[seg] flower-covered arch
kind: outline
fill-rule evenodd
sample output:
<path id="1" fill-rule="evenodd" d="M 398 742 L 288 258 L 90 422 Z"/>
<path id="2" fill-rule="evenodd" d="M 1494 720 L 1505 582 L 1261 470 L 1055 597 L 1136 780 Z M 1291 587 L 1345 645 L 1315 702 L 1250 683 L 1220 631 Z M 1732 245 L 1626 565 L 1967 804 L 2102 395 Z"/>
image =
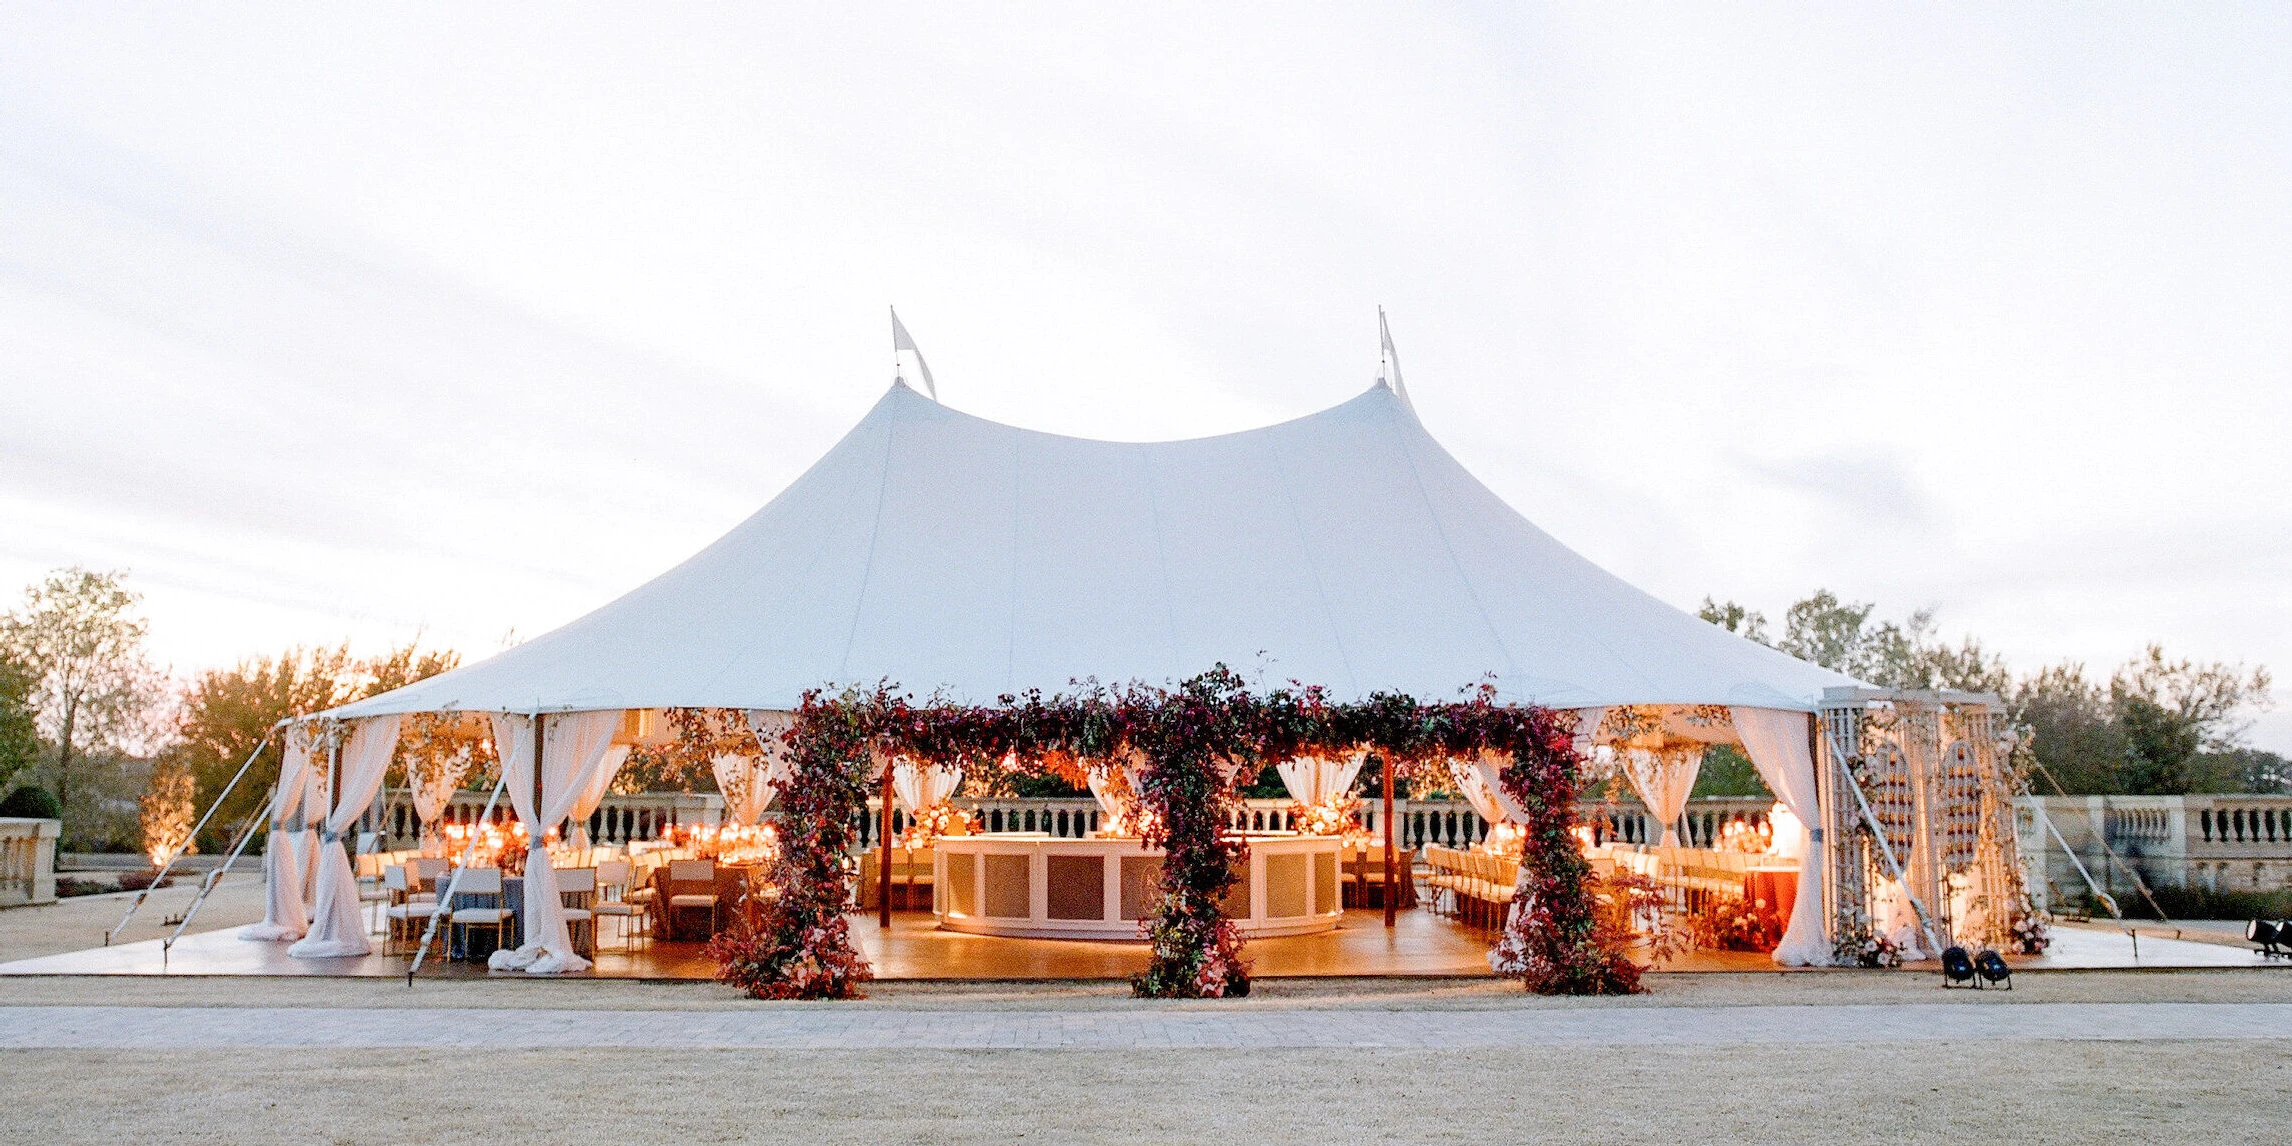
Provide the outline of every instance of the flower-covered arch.
<path id="1" fill-rule="evenodd" d="M 1153 956 L 1133 990 L 1148 997 L 1218 997 L 1247 993 L 1249 978 L 1239 933 L 1220 907 L 1246 843 L 1224 830 L 1240 785 L 1266 762 L 1367 750 L 1402 775 L 1440 776 L 1452 759 L 1491 760 L 1504 791 L 1523 814 L 1524 853 L 1516 911 L 1497 946 L 1497 966 L 1543 994 L 1600 994 L 1638 991 L 1640 972 L 1596 919 L 1586 862 L 1573 835 L 1578 776 L 1572 717 L 1530 706 L 1502 705 L 1485 685 L 1460 702 L 1427 704 L 1393 693 L 1356 703 L 1332 703 L 1314 686 L 1255 692 L 1223 665 L 1169 689 L 1135 685 L 1114 689 L 1086 683 L 1057 697 L 1005 697 L 991 707 L 915 701 L 890 687 L 807 693 L 784 737 L 792 770 L 783 795 L 782 849 L 770 872 L 775 894 L 714 946 L 722 978 L 764 998 L 830 998 L 855 996 L 870 973 L 847 928 L 848 874 L 844 864 L 859 811 L 893 758 L 979 771 L 1007 770 L 1084 781 L 1094 762 L 1121 761 L 1136 785 L 1145 843 L 1165 851 L 1155 906 L 1145 925 Z"/>

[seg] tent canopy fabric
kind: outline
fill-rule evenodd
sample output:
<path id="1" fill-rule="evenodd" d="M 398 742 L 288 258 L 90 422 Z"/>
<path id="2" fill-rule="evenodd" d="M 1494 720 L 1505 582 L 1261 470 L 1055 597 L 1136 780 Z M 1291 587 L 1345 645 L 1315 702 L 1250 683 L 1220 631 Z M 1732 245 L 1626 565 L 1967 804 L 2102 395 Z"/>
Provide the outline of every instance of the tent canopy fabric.
<path id="1" fill-rule="evenodd" d="M 1467 472 L 1382 382 L 1349 402 L 1290 422 L 1223 436 L 1149 444 L 1083 440 L 1006 426 L 954 411 L 897 383 L 847 436 L 762 510 L 684 563 L 585 617 L 486 660 L 334 711 L 338 716 L 457 710 L 524 712 L 666 707 L 793 708 L 806 689 L 889 680 L 914 693 L 976 704 L 1030 688 L 1056 693 L 1077 678 L 1168 683 L 1222 662 L 1269 685 L 1293 681 L 1324 685 L 1337 700 L 1393 689 L 1433 701 L 1488 680 L 1505 700 L 1569 708 L 1634 704 L 1717 704 L 1813 711 L 1823 689 L 1855 681 L 1730 634 L 1632 588 L 1542 532 Z"/>

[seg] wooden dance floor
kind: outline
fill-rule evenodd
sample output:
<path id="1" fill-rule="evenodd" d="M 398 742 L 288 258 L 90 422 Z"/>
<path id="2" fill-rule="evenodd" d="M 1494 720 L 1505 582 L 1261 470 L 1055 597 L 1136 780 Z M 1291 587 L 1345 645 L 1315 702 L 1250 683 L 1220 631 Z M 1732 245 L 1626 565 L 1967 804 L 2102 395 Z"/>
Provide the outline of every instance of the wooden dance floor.
<path id="1" fill-rule="evenodd" d="M 1142 944 L 979 936 L 939 930 L 927 913 L 900 913 L 886 933 L 871 915 L 852 917 L 853 931 L 881 980 L 1124 979 L 1144 966 L 1147 952 Z M 1421 909 L 1399 913 L 1395 929 L 1384 929 L 1380 911 L 1348 911 L 1339 930 L 1327 934 L 1254 940 L 1245 949 L 1256 977 L 1487 977 L 1490 936 Z M 404 953 L 335 959 L 297 959 L 286 955 L 286 944 L 240 941 L 233 928 L 185 936 L 163 960 L 159 940 L 2 963 L 0 975 L 70 975 L 403 976 L 412 959 Z M 2013 958 L 2016 969 L 2057 969 L 2243 967 L 2265 965 L 2250 948 L 2141 935 L 2138 958 L 2122 933 L 2065 926 L 2056 928 L 2054 950 L 2034 959 Z M 702 944 L 659 942 L 621 952 L 608 931 L 607 949 L 597 954 L 594 977 L 644 979 L 708 979 L 715 969 Z M 1695 952 L 1667 964 L 1662 970 L 1679 972 L 1776 971 L 1763 953 Z M 481 977 L 488 974 L 482 964 L 431 960 L 421 969 L 423 977 Z"/>

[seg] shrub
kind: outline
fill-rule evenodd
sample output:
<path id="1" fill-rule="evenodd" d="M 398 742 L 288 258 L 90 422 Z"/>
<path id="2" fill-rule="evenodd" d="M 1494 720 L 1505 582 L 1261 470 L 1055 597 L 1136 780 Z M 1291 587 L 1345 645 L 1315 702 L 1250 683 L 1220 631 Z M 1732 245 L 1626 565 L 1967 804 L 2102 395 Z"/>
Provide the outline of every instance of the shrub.
<path id="1" fill-rule="evenodd" d="M 45 789 L 34 785 L 27 785 L 16 788 L 0 801 L 0 817 L 14 817 L 48 819 L 62 819 L 62 807 L 56 796 Z"/>
<path id="2" fill-rule="evenodd" d="M 123 891 L 135 891 L 155 886 L 164 887 L 172 885 L 173 881 L 172 877 L 160 881 L 154 886 L 153 880 L 158 874 L 157 870 L 126 871 L 118 877 L 117 889 Z"/>

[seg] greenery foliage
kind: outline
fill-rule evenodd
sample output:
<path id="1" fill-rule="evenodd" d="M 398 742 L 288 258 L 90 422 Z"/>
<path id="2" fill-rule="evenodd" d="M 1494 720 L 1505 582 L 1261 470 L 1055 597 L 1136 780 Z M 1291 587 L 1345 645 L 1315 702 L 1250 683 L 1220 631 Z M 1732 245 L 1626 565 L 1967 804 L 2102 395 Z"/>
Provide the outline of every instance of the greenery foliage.
<path id="1" fill-rule="evenodd" d="M 0 817 L 48 819 L 61 819 L 62 807 L 53 794 L 37 786 L 26 785 L 10 791 L 4 799 L 0 799 Z"/>
<path id="2" fill-rule="evenodd" d="M 37 681 L 34 673 L 4 647 L 0 647 L 0 789 L 7 788 L 38 761 L 40 746 L 33 696 Z"/>
<path id="3" fill-rule="evenodd" d="M 1003 770 L 1080 782 L 1086 768 L 1114 769 L 1128 778 L 1140 797 L 1145 841 L 1164 850 L 1155 908 L 1145 927 L 1153 948 L 1149 967 L 1132 982 L 1137 994 L 1156 997 L 1220 997 L 1247 993 L 1249 980 L 1241 940 L 1222 903 L 1247 843 L 1224 829 L 1242 783 L 1272 761 L 1366 749 L 1400 770 L 1438 771 L 1451 759 L 1495 758 L 1505 790 L 1527 813 L 1518 911 L 1499 946 L 1497 964 L 1541 993 L 1624 993 L 1638 989 L 1637 969 L 1624 955 L 1622 938 L 1598 926 L 1585 862 L 1573 835 L 1577 788 L 1572 728 L 1543 709 L 1499 704 L 1486 686 L 1461 703 L 1427 705 L 1386 693 L 1359 704 L 1331 704 L 1312 686 L 1255 693 L 1222 665 L 1169 690 L 1134 685 L 1112 690 L 1082 682 L 1071 695 L 1006 697 L 990 708 L 915 702 L 888 689 L 807 695 L 786 738 L 793 757 L 780 857 L 772 872 L 778 894 L 716 947 L 721 977 L 762 998 L 844 997 L 868 976 L 842 918 L 850 894 L 842 858 L 850 845 L 853 820 L 891 758 L 960 766 L 975 774 Z"/>
<path id="4" fill-rule="evenodd" d="M 331 648 L 293 648 L 277 656 L 249 658 L 231 667 L 202 672 L 183 690 L 173 726 L 174 739 L 161 753 L 160 766 L 185 770 L 194 780 L 193 804 L 203 812 L 280 720 L 346 704 L 452 669 L 460 662 L 457 652 L 421 649 L 416 641 L 370 657 L 355 656 L 346 644 Z M 261 811 L 267 785 L 245 783 L 234 790 L 211 821 L 208 834 L 197 843 L 211 852 L 224 849 L 231 828 Z M 428 743 L 419 735 L 401 742 L 396 773 L 402 783 L 404 756 Z"/>
<path id="5" fill-rule="evenodd" d="M 122 576 L 74 567 L 58 570 L 26 590 L 22 606 L 0 618 L 0 647 L 6 650 L 5 658 L 31 679 L 27 697 L 39 736 L 55 750 L 45 769 L 47 783 L 64 809 L 69 836 L 79 766 L 92 755 L 130 752 L 148 743 L 153 717 L 164 694 L 164 679 L 148 662 L 143 649 L 148 624 L 135 613 L 141 596 L 126 588 Z"/>
<path id="6" fill-rule="evenodd" d="M 2006 701 L 2009 719 L 2028 728 L 2040 792 L 2059 787 L 2072 794 L 2180 794 L 2194 792 L 2292 792 L 2292 760 L 2243 745 L 2252 713 L 2269 704 L 2271 680 L 2266 669 L 2171 658 L 2154 643 L 2103 680 L 2089 675 L 2083 663 L 2062 662 L 2016 678 L 2003 660 L 1969 636 L 1953 646 L 1937 637 L 1932 610 L 1919 610 L 1903 622 L 1873 621 L 1873 604 L 1842 601 L 1829 591 L 1819 591 L 1789 607 L 1781 635 L 1770 640 L 1764 616 L 1739 604 L 1705 599 L 1699 614 L 1706 622 L 1883 687 L 1918 689 L 1944 688 L 1997 693 Z M 1699 783 L 1696 794 L 1723 794 Z"/>

